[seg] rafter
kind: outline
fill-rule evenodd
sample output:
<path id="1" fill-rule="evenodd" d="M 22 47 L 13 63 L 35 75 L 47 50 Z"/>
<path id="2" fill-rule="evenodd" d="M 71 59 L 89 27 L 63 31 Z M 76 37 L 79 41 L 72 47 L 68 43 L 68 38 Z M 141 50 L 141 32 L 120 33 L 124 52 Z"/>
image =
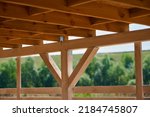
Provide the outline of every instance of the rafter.
<path id="1" fill-rule="evenodd" d="M 150 29 L 143 29 L 145 30 L 136 31 L 126 32 L 122 33 L 114 34 L 103 36 L 92 37 L 83 39 L 77 40 L 72 40 L 66 41 L 62 43 L 54 43 L 50 44 L 42 45 L 31 47 L 22 48 L 18 49 L 18 48 L 10 50 L 7 50 L 0 53 L 0 58 L 9 57 L 20 56 L 36 54 L 40 53 L 51 52 L 55 52 L 60 51 L 64 49 L 73 49 L 86 48 L 102 46 L 106 46 L 119 44 L 130 43 L 138 41 L 146 41 L 150 40 Z M 84 40 L 86 39 L 86 41 Z"/>
<path id="2" fill-rule="evenodd" d="M 48 25 L 47 27 L 46 25 L 37 23 L 29 22 L 20 21 L 16 20 L 17 21 L 2 23 L 0 24 L 0 28 L 9 29 L 13 29 L 11 30 L 15 29 L 15 30 L 28 32 L 35 33 L 40 33 L 44 34 L 42 33 L 49 34 L 53 34 L 58 35 L 56 34 L 63 35 L 63 31 L 58 30 L 56 26 Z"/>
<path id="3" fill-rule="evenodd" d="M 40 54 L 40 55 L 44 62 L 47 66 L 49 70 L 52 74 L 60 86 L 61 86 L 61 71 L 60 70 L 54 61 L 52 57 L 47 54 L 49 53 L 44 53 Z"/>
<path id="4" fill-rule="evenodd" d="M 135 7 L 143 9 L 150 10 L 150 1 L 148 0 L 105 0 L 103 1 L 108 1 L 110 4 L 110 2 L 115 3 L 118 5 L 124 5 L 128 6 Z"/>
<path id="5" fill-rule="evenodd" d="M 11 44 L 24 44 L 33 45 L 37 45 L 41 42 L 37 40 L 25 39 L 14 39 L 6 41 L 6 43 Z"/>
<path id="6" fill-rule="evenodd" d="M 141 22 L 136 22 L 136 20 L 131 20 L 130 15 L 127 9 L 120 8 L 114 7 L 110 5 L 103 5 L 96 3 L 92 3 L 87 6 L 86 5 L 78 6 L 77 8 L 73 8 L 67 7 L 65 2 L 63 1 L 65 0 L 60 0 L 54 1 L 44 0 L 44 3 L 43 0 L 39 0 L 38 3 L 36 0 L 28 1 L 11 0 L 5 0 L 4 2 L 12 3 L 17 4 L 23 5 L 32 6 L 39 8 L 41 8 L 49 10 L 53 9 L 53 10 L 65 13 L 67 13 L 79 15 L 93 17 L 106 19 L 110 20 L 123 22 L 130 23 L 139 23 Z M 97 12 L 100 11 L 102 12 Z M 145 22 L 144 24 L 146 25 Z M 99 7 L 100 6 L 102 7 Z"/>
<path id="7" fill-rule="evenodd" d="M 15 48 L 20 47 L 16 44 L 10 44 L 0 43 L 0 47 L 9 48 Z M 3 52 L 3 51 L 2 50 L 2 52 Z"/>
<path id="8" fill-rule="evenodd" d="M 129 10 L 130 14 L 130 17 L 133 18 L 138 18 L 148 16 L 150 15 L 150 11 L 148 10 L 137 9 L 133 8 L 135 9 L 131 9 Z"/>
<path id="9" fill-rule="evenodd" d="M 60 28 L 54 25 L 46 24 L 44 24 L 31 22 L 23 21 L 16 20 L 16 21 L 9 22 L 3 23 L 0 24 L 0 28 L 3 29 L 21 31 L 27 32 L 32 34 L 33 33 L 45 34 L 50 35 L 50 34 L 53 35 L 67 35 L 65 34 L 72 36 L 88 37 L 86 36 L 90 34 L 87 34 L 91 31 L 87 29 L 81 29 L 75 30 L 77 29 L 69 30 L 68 29 L 66 30 L 64 26 L 63 29 L 58 29 Z M 104 25 L 105 29 L 108 29 L 105 27 Z M 118 31 L 119 33 L 119 28 Z M 117 29 L 116 30 L 117 32 Z"/>
<path id="10" fill-rule="evenodd" d="M 37 33 L 24 32 L 22 31 L 17 31 L 9 29 L 4 29 L 0 28 L 0 37 L 12 37 L 10 38 L 14 37 L 18 38 L 19 36 L 21 38 L 26 37 L 30 37 L 34 35 L 35 34 Z"/>
<path id="11" fill-rule="evenodd" d="M 42 15 L 30 16 L 24 13 L 25 12 L 24 9 L 19 6 L 7 5 L 12 7 L 10 7 L 10 8 L 5 11 L 4 12 L 1 6 L 0 9 L 0 16 L 6 18 L 13 18 L 24 21 L 33 22 L 44 24 L 49 25 L 47 24 L 54 25 L 58 25 L 70 27 L 77 28 L 87 29 L 94 30 L 102 30 L 101 28 L 92 26 L 90 20 L 86 17 L 74 15 L 69 15 L 64 13 L 54 12 L 47 13 Z M 17 14 L 14 9 L 20 10 L 19 11 L 19 13 Z M 54 31 L 55 34 L 58 31 Z M 120 32 L 119 30 L 116 32 Z M 116 28 L 115 32 L 117 30 Z M 114 31 L 113 29 L 112 31 Z M 58 33 L 59 35 L 59 32 Z"/>

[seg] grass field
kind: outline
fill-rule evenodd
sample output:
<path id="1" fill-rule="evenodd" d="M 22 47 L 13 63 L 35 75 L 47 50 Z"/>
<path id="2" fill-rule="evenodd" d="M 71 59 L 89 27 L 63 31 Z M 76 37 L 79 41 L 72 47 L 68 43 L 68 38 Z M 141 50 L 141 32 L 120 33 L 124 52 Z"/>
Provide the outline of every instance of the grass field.
<path id="1" fill-rule="evenodd" d="M 100 61 L 102 59 L 106 56 L 107 55 L 108 55 L 114 59 L 116 61 L 120 61 L 123 54 L 127 54 L 133 56 L 134 58 L 134 53 L 132 52 L 124 52 L 122 53 L 103 53 L 105 54 L 101 53 L 99 53 L 94 57 L 98 57 Z M 38 56 L 34 56 L 32 57 L 35 63 L 35 68 L 39 68 L 43 62 L 41 58 Z M 74 55 L 73 56 L 73 62 L 74 66 L 76 65 L 82 56 L 81 54 L 76 54 Z M 52 56 L 55 62 L 57 63 L 59 67 L 61 67 L 60 60 L 61 59 L 59 55 L 54 55 Z M 150 56 L 150 50 L 146 51 L 143 51 L 142 54 L 143 61 L 149 54 Z M 5 58 L 7 59 L 0 59 L 0 64 L 1 64 L 8 61 L 10 58 Z M 26 59 L 26 57 L 23 57 L 22 60 L 22 64 Z"/>

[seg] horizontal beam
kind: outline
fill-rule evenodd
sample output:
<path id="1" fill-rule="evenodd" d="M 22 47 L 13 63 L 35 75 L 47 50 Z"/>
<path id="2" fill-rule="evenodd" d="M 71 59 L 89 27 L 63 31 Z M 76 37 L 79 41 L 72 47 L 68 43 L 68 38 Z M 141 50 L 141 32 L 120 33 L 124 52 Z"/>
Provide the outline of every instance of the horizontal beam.
<path id="1" fill-rule="evenodd" d="M 16 94 L 17 93 L 17 89 L 15 88 L 0 88 L 0 94 Z"/>
<path id="2" fill-rule="evenodd" d="M 22 94 L 61 94 L 61 88 L 57 87 L 50 87 L 48 88 L 22 88 L 21 91 Z"/>
<path id="3" fill-rule="evenodd" d="M 47 88 L 21 88 L 21 94 L 61 94 L 61 88 L 59 87 L 51 87 Z M 17 89 L 15 88 L 1 88 L 0 90 L 0 94 L 16 94 L 17 93 Z"/>
<path id="4" fill-rule="evenodd" d="M 103 97 L 99 98 L 100 97 L 96 98 L 73 98 L 73 100 L 135 100 L 137 98 L 131 97 Z"/>
<path id="5" fill-rule="evenodd" d="M 19 99 L 21 100 L 61 100 L 62 98 L 58 96 L 54 96 L 56 97 L 23 97 Z"/>
<path id="6" fill-rule="evenodd" d="M 77 87 L 73 88 L 74 93 L 136 93 L 136 90 L 135 86 L 86 86 L 84 87 Z"/>
<path id="7" fill-rule="evenodd" d="M 146 93 L 150 93 L 150 86 L 143 86 L 143 92 Z"/>
<path id="8" fill-rule="evenodd" d="M 143 29 L 145 30 L 134 31 L 121 33 L 108 35 L 102 36 L 92 37 L 76 40 L 71 40 L 63 42 L 42 45 L 32 46 L 34 47 L 17 48 L 15 49 L 2 51 L 0 54 L 0 58 L 8 57 L 21 56 L 36 54 L 50 52 L 55 52 L 60 51 L 66 49 L 73 49 L 88 48 L 93 47 L 106 46 L 120 44 L 130 43 L 138 41 L 146 41 L 150 40 L 150 29 Z"/>
<path id="9" fill-rule="evenodd" d="M 78 86 L 73 88 L 74 93 L 135 93 L 135 86 L 81 86 L 83 87 Z M 61 88 L 59 87 L 51 87 L 47 88 L 43 87 L 44 88 L 22 88 L 21 91 L 22 94 L 61 94 Z M 0 94 L 16 94 L 17 89 L 15 88 L 1 88 L 0 90 Z M 150 86 L 143 86 L 143 89 L 144 93 L 150 93 Z"/>
<path id="10" fill-rule="evenodd" d="M 16 44 L 12 44 L 0 43 L 0 47 L 9 48 L 15 48 L 20 47 Z"/>

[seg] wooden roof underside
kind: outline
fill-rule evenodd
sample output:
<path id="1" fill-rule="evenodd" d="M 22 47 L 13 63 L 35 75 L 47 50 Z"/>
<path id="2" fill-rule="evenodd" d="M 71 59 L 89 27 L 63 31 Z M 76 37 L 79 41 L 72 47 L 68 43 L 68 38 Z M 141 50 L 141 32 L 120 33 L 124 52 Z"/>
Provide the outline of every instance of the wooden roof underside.
<path id="1" fill-rule="evenodd" d="M 128 30 L 128 25 L 131 23 L 136 23 L 150 26 L 150 0 L 37 0 L 0 0 L 0 47 L 16 48 L 23 44 L 36 45 L 40 44 L 42 40 L 59 41 L 59 37 L 65 35 L 70 36 L 89 37 L 93 35 L 93 30 L 103 30 L 117 32 L 123 32 Z"/>

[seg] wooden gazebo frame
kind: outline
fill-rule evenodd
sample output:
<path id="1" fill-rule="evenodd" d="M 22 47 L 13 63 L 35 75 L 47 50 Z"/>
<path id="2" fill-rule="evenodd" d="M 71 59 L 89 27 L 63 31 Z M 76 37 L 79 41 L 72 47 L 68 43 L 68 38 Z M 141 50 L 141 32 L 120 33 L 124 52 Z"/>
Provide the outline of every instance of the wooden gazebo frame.
<path id="1" fill-rule="evenodd" d="M 143 81 L 141 51 L 141 42 L 150 40 L 150 29 L 146 29 L 137 31 L 129 31 L 129 24 L 134 23 L 142 24 L 150 26 L 150 0 L 0 0 L 0 58 L 17 57 L 17 88 L 11 89 L 0 89 L 0 94 L 17 94 L 16 98 L 10 98 L 13 99 L 45 99 L 43 98 L 23 98 L 20 94 L 29 94 L 44 93 L 61 94 L 61 97 L 57 98 L 44 98 L 47 99 L 78 99 L 73 97 L 73 93 L 136 93 L 136 98 L 107 98 L 110 99 L 144 99 L 144 93 L 150 93 L 150 86 L 143 86 Z M 87 67 L 93 58 L 100 47 L 104 46 L 120 44 L 124 44 L 125 43 L 134 43 L 135 47 L 135 59 L 136 81 L 136 86 L 112 86 L 108 87 L 104 86 L 92 87 L 75 87 L 80 77 Z M 39 54 L 57 81 L 60 87 L 52 88 L 21 88 L 21 72 L 20 57 L 23 56 L 32 55 L 33 54 Z M 83 48 L 87 48 L 85 53 L 74 70 L 73 71 L 72 64 L 72 50 Z M 49 52 L 61 52 L 61 71 L 53 60 L 51 56 L 48 55 Z M 96 36 L 96 30 L 103 30 L 116 32 L 118 33 L 114 34 L 103 36 Z M 74 40 L 69 40 L 67 36 L 76 36 L 83 37 L 82 39 Z M 47 44 L 43 44 L 43 40 L 54 41 L 54 43 Z M 33 45 L 29 47 L 22 47 L 23 44 Z M 12 48 L 8 50 L 4 50 L 3 48 Z M 96 98 L 99 99 L 108 99 L 106 98 Z M 9 98 L 0 98 L 3 99 L 11 99 Z"/>

